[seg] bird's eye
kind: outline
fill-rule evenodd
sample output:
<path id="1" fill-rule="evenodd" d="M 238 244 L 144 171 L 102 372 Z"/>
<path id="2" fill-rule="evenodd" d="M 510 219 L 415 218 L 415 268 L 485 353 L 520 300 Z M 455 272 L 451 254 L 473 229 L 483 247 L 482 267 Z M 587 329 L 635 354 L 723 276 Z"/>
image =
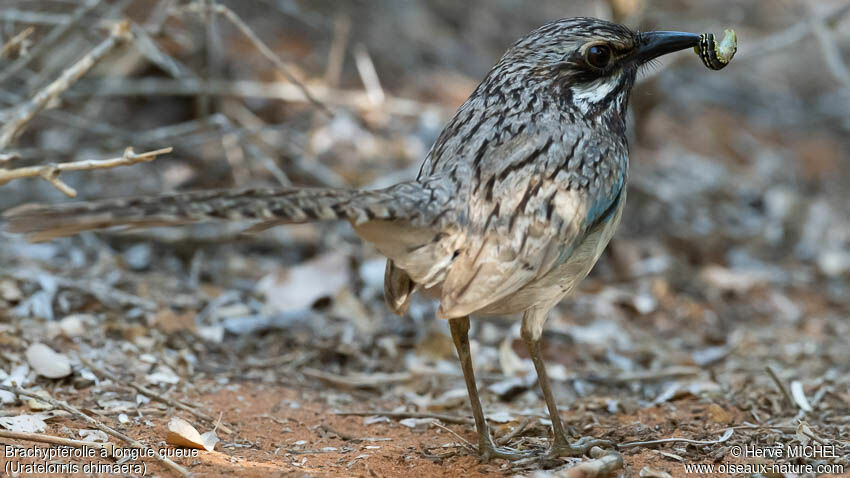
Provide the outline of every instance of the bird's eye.
<path id="1" fill-rule="evenodd" d="M 592 67 L 602 69 L 608 66 L 612 57 L 612 51 L 608 46 L 602 45 L 594 45 L 587 49 L 585 55 L 587 63 Z"/>

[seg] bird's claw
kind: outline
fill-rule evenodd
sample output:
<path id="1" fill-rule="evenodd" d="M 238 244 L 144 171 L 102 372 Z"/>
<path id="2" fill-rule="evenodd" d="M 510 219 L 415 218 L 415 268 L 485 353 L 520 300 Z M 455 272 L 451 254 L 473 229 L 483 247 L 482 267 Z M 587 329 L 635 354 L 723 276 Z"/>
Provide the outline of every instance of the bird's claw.
<path id="1" fill-rule="evenodd" d="M 614 443 L 608 440 L 598 439 L 591 437 L 583 437 L 576 441 L 570 444 L 566 439 L 560 440 L 555 440 L 546 455 L 546 458 L 571 457 L 578 457 L 587 455 L 591 448 L 596 447 L 606 448 L 614 446 Z"/>
<path id="2" fill-rule="evenodd" d="M 503 459 L 511 461 L 521 460 L 522 459 L 527 458 L 532 454 L 529 452 L 524 452 L 509 448 L 496 447 L 490 439 L 485 442 L 480 442 L 478 449 L 482 461 L 486 462 L 494 458 Z"/>

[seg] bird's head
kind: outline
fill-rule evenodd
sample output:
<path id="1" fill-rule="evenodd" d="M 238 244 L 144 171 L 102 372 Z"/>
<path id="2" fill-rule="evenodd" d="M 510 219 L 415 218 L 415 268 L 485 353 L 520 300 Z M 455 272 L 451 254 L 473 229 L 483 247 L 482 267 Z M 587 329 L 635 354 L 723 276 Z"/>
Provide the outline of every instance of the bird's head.
<path id="1" fill-rule="evenodd" d="M 517 41 L 505 54 L 490 74 L 491 80 L 500 77 L 503 83 L 513 82 L 538 94 L 548 94 L 564 107 L 585 116 L 597 117 L 608 112 L 620 117 L 625 110 L 629 94 L 641 66 L 662 55 L 696 46 L 700 39 L 699 35 L 691 33 L 658 31 L 639 33 L 621 25 L 593 18 L 578 17 L 559 20 L 543 26 Z"/>

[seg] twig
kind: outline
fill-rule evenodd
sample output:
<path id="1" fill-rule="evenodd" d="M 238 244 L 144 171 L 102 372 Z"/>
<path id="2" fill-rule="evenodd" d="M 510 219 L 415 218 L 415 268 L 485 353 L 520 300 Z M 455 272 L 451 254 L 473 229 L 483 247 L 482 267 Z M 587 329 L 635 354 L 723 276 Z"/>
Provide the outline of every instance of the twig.
<path id="1" fill-rule="evenodd" d="M 220 4 L 206 5 L 196 1 L 184 8 L 186 11 L 197 12 L 203 12 L 209 9 L 218 14 L 222 15 L 241 31 L 251 42 L 259 52 L 275 65 L 276 68 L 286 77 L 288 81 L 295 85 L 309 102 L 329 116 L 333 117 L 333 112 L 323 103 L 314 97 L 308 88 L 300 81 L 295 76 L 284 63 L 250 28 L 238 15 L 226 6 Z"/>
<path id="2" fill-rule="evenodd" d="M 519 436 L 531 425 L 540 419 L 536 417 L 527 417 L 508 433 L 503 436 L 496 438 L 496 444 L 502 446 L 506 445 L 513 439 Z"/>
<path id="3" fill-rule="evenodd" d="M 133 44 L 137 50 L 149 60 L 174 78 L 184 78 L 188 77 L 192 78 L 197 77 L 190 69 L 174 58 L 163 51 L 151 37 L 145 29 L 133 23 L 130 28 L 133 35 Z"/>
<path id="4" fill-rule="evenodd" d="M 125 382 L 129 386 L 152 399 L 187 412 L 213 425 L 218 424 L 217 429 L 226 434 L 234 433 L 230 428 L 222 424 L 218 423 L 216 419 L 198 410 L 179 401 L 168 398 L 142 385 L 132 382 Z M 82 356 L 78 356 L 79 360 L 96 374 L 107 378 L 116 383 L 125 383 L 116 375 L 96 365 Z"/>
<path id="5" fill-rule="evenodd" d="M 354 49 L 355 64 L 365 88 L 367 96 L 374 105 L 379 105 L 383 103 L 385 95 L 375 68 L 374 64 L 371 59 L 365 46 L 361 44 L 357 44 Z"/>
<path id="6" fill-rule="evenodd" d="M 433 422 L 432 424 L 437 427 L 442 429 L 450 433 L 460 440 L 465 447 L 473 452 L 477 451 L 477 448 L 464 438 L 449 428 L 445 426 L 438 422 Z"/>
<path id="7" fill-rule="evenodd" d="M 347 411 L 339 411 L 334 413 L 339 416 L 385 416 L 389 418 L 399 419 L 416 418 L 433 418 L 446 423 L 471 425 L 475 423 L 472 419 L 468 418 L 449 415 L 428 413 L 408 412 L 374 411 L 359 412 Z"/>
<path id="8" fill-rule="evenodd" d="M 132 147 L 127 147 L 121 157 L 102 160 L 88 160 L 65 163 L 56 163 L 11 169 L 0 168 L 0 186 L 13 180 L 31 177 L 40 177 L 49 182 L 69 197 L 75 197 L 78 192 L 59 179 L 61 173 L 69 171 L 84 171 L 98 169 L 105 169 L 152 161 L 160 155 L 169 153 L 174 149 L 170 147 L 138 154 L 134 153 Z"/>
<path id="9" fill-rule="evenodd" d="M 791 382 L 791 386 L 790 389 L 792 398 L 795 404 L 799 407 L 801 411 L 806 412 L 812 412 L 813 410 L 812 406 L 809 402 L 806 396 L 801 382 L 796 380 Z"/>
<path id="10" fill-rule="evenodd" d="M 9 161 L 16 160 L 21 158 L 21 156 L 20 152 L 10 152 L 8 153 L 0 153 L 0 163 L 8 162 Z"/>
<path id="11" fill-rule="evenodd" d="M 326 69 L 324 77 L 325 83 L 333 88 L 338 86 L 343 65 L 351 26 L 351 20 L 348 15 L 339 14 L 334 18 L 333 37 L 329 51 Z"/>
<path id="12" fill-rule="evenodd" d="M 32 49 L 29 55 L 19 58 L 8 67 L 4 71 L 0 72 L 0 83 L 13 76 L 24 67 L 32 60 L 51 48 L 55 42 L 63 36 L 72 28 L 80 22 L 83 18 L 87 14 L 100 4 L 100 0 L 94 0 L 85 4 L 78 9 L 63 23 L 59 25 L 52 30 L 41 40 L 37 46 Z M 4 148 L 0 145 L 0 150 Z"/>
<path id="13" fill-rule="evenodd" d="M 16 35 L 11 38 L 0 50 L 0 58 L 6 57 L 8 55 L 16 48 L 30 35 L 34 32 L 35 28 L 31 26 L 26 28 Z"/>
<path id="14" fill-rule="evenodd" d="M 277 82 L 263 82 L 247 80 L 212 80 L 208 81 L 188 79 L 176 80 L 150 77 L 141 79 L 99 80 L 95 82 L 83 82 L 68 93 L 69 97 L 94 95 L 105 96 L 149 96 L 153 95 L 184 96 L 196 96 L 202 91 L 211 95 L 276 99 L 289 102 L 308 102 L 302 91 L 295 85 Z M 322 86 L 314 86 L 311 91 L 317 98 L 329 104 L 369 111 L 374 109 L 374 105 L 363 90 L 339 90 Z M 437 104 L 396 97 L 387 96 L 381 107 L 390 114 L 418 117 L 426 110 L 435 111 L 442 116 L 447 116 L 449 111 Z"/>
<path id="15" fill-rule="evenodd" d="M 611 376 L 598 376 L 594 375 L 583 377 L 584 380 L 608 383 L 612 382 L 651 381 L 662 380 L 699 375 L 703 371 L 699 367 L 681 366 L 673 366 L 666 369 L 634 372 L 619 374 Z"/>
<path id="16" fill-rule="evenodd" d="M 90 294 L 106 305 L 138 307 L 148 311 L 155 311 L 158 307 L 155 301 L 139 297 L 101 282 L 79 277 L 73 279 L 51 274 L 43 271 L 28 269 L 7 272 L 9 277 L 25 281 L 40 282 L 39 275 L 46 274 L 60 287 L 78 290 Z"/>
<path id="17" fill-rule="evenodd" d="M 772 366 L 769 365 L 764 368 L 776 385 L 777 387 L 783 395 L 788 405 L 792 407 L 796 405 L 787 387 L 784 382 L 780 379 L 775 371 Z"/>
<path id="18" fill-rule="evenodd" d="M 0 151 L 4 150 L 24 128 L 28 122 L 52 100 L 67 89 L 84 75 L 99 61 L 118 45 L 129 37 L 129 24 L 126 20 L 115 25 L 108 37 L 77 62 L 67 69 L 56 79 L 40 91 L 27 103 L 19 107 L 13 118 L 6 122 L 0 130 Z"/>
<path id="19" fill-rule="evenodd" d="M 354 374 L 347 376 L 343 376 L 305 367 L 302 371 L 304 375 L 324 381 L 341 387 L 350 388 L 373 388 L 382 385 L 409 381 L 414 376 L 410 373 L 386 373 L 364 374 Z"/>
<path id="20" fill-rule="evenodd" d="M 792 426 L 778 426 L 764 425 L 746 424 L 744 425 L 732 426 L 731 429 L 754 430 L 773 430 L 785 433 L 791 433 L 795 432 L 796 428 Z"/>
<path id="21" fill-rule="evenodd" d="M 617 445 L 618 448 L 628 448 L 638 446 L 654 445 L 664 443 L 686 443 L 698 445 L 711 445 L 725 442 L 731 437 L 734 432 L 733 428 L 727 428 L 723 435 L 716 440 L 709 440 L 703 441 L 674 437 L 663 439 L 644 441 L 629 442 Z"/>
<path id="22" fill-rule="evenodd" d="M 127 443 L 134 448 L 145 450 L 151 450 L 155 452 L 155 458 L 169 468 L 182 476 L 189 476 L 188 470 L 161 454 L 158 450 L 154 450 L 145 444 L 106 425 L 82 412 L 64 401 L 60 401 L 48 396 L 39 395 L 22 389 L 16 385 L 8 386 L 0 384 L 0 390 L 4 390 L 13 393 L 17 395 L 36 399 L 48 403 L 54 407 L 68 411 L 75 417 L 84 421 L 102 431 Z"/>
<path id="23" fill-rule="evenodd" d="M 812 30 L 821 47 L 820 49 L 823 55 L 828 69 L 835 79 L 841 83 L 846 88 L 850 88 L 850 71 L 842 56 L 840 49 L 836 43 L 833 32 L 828 28 L 824 22 L 816 20 L 812 20 Z"/>
<path id="24" fill-rule="evenodd" d="M 0 437 L 21 440 L 44 443 L 48 443 L 63 446 L 69 446 L 79 448 L 107 449 L 112 455 L 113 444 L 63 438 L 43 434 L 0 430 Z"/>

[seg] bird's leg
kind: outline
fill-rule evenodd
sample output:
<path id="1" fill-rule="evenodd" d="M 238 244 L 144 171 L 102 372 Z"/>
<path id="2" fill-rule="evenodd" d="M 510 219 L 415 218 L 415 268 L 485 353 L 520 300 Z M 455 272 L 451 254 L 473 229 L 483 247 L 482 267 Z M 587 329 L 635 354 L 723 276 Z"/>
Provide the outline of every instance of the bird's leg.
<path id="1" fill-rule="evenodd" d="M 521 334 L 524 340 L 537 373 L 539 384 L 549 411 L 554 437 L 547 456 L 553 457 L 564 456 L 583 456 L 594 446 L 611 446 L 610 441 L 585 437 L 572 444 L 568 441 L 549 382 L 543 359 L 540 352 L 540 338 L 542 334 L 542 326 L 548 311 L 541 311 L 533 309 L 523 315 Z"/>
<path id="2" fill-rule="evenodd" d="M 484 460 L 492 458 L 519 459 L 528 456 L 515 451 L 497 448 L 492 440 L 479 397 L 475 380 L 468 336 L 470 325 L 469 316 L 460 318 L 450 319 L 449 323 L 453 340 L 458 354 L 467 388 L 472 409 L 477 432 L 479 437 L 478 441 L 479 453 Z"/>

